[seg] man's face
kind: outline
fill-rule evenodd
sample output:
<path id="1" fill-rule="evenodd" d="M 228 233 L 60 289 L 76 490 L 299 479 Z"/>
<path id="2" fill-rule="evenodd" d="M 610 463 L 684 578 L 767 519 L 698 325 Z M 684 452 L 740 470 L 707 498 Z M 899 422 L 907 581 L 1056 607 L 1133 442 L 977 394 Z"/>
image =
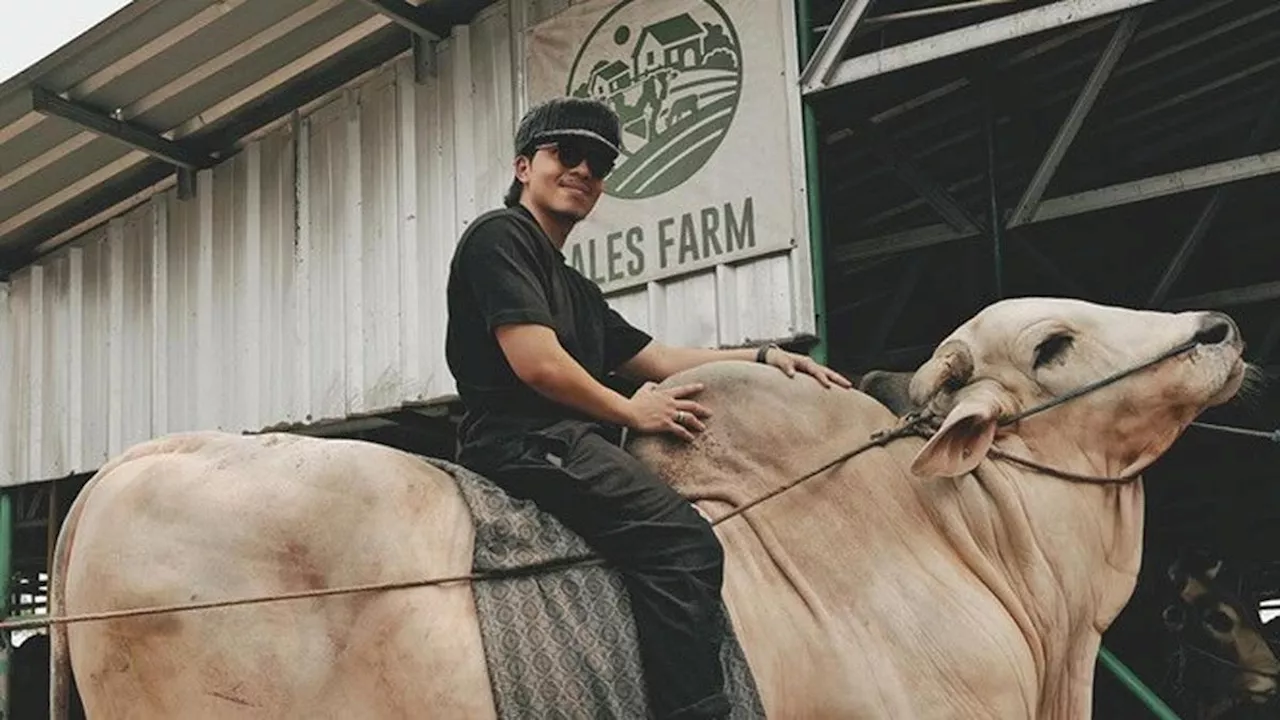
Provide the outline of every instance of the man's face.
<path id="1" fill-rule="evenodd" d="M 584 219 L 593 209 L 603 189 L 604 178 L 613 167 L 613 154 L 606 148 L 589 140 L 574 138 L 567 138 L 541 144 L 535 147 L 532 158 L 522 156 L 516 159 L 516 176 L 526 185 L 525 199 L 551 213 L 577 221 Z"/>

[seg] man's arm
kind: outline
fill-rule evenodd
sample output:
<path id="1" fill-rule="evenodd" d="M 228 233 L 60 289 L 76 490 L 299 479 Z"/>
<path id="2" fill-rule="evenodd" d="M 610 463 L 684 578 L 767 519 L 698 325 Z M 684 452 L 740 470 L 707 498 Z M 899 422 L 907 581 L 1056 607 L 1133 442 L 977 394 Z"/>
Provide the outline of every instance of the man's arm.
<path id="1" fill-rule="evenodd" d="M 755 361 L 757 350 L 753 348 L 731 349 L 717 349 L 667 346 L 653 340 L 638 353 L 620 366 L 619 370 L 627 375 L 640 380 L 659 382 L 676 373 L 707 363 L 722 360 L 734 360 Z"/>
<path id="2" fill-rule="evenodd" d="M 631 419 L 625 397 L 597 381 L 561 346 L 553 328 L 537 324 L 512 324 L 497 327 L 495 331 L 497 340 L 512 369 L 521 380 L 546 397 L 599 419 L 617 424 L 630 425 Z"/>
<path id="3" fill-rule="evenodd" d="M 693 440 L 691 429 L 700 432 L 706 428 L 702 421 L 711 413 L 698 403 L 684 398 L 701 390 L 702 385 L 694 384 L 659 391 L 650 386 L 641 389 L 631 398 L 627 398 L 598 382 L 562 347 L 552 328 L 537 324 L 507 324 L 495 328 L 496 338 L 512 369 L 520 379 L 545 397 L 600 420 L 630 427 L 643 432 L 671 432 L 687 440 Z"/>
<path id="4" fill-rule="evenodd" d="M 625 374 L 638 379 L 658 382 L 677 373 L 706 363 L 724 360 L 737 360 L 756 361 L 758 350 L 754 348 L 722 349 L 665 346 L 655 341 L 645 346 L 641 351 L 620 366 L 619 370 Z M 846 388 L 852 388 L 852 383 L 841 375 L 823 366 L 806 356 L 788 352 L 775 346 L 766 351 L 765 362 L 780 369 L 790 377 L 798 371 L 811 375 L 826 388 L 833 384 Z"/>

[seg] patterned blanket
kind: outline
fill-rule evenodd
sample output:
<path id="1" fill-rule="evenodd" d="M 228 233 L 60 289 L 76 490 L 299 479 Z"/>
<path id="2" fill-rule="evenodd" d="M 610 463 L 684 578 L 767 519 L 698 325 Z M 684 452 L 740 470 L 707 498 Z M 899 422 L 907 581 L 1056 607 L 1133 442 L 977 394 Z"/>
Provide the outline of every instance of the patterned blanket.
<path id="1" fill-rule="evenodd" d="M 650 717 L 633 616 L 623 583 L 615 570 L 600 564 L 559 568 L 547 572 L 473 583 L 473 589 L 498 718 L 505 720 L 520 718 L 610 718 L 639 720 Z M 529 502 L 517 500 L 480 475 L 439 458 L 423 458 L 454 476 L 473 518 L 475 529 L 474 572 L 502 570 L 589 554 L 591 550 L 580 537 Z M 725 613 L 727 629 L 721 660 L 733 709 L 731 720 L 765 718 L 748 664 Z"/>

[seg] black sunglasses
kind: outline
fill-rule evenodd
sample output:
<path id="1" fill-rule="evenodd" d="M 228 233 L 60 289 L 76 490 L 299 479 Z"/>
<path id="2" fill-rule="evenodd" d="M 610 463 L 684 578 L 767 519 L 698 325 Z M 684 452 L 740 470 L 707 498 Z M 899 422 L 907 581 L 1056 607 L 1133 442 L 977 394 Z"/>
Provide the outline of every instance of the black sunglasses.
<path id="1" fill-rule="evenodd" d="M 554 151 L 562 165 L 568 168 L 576 168 L 585 158 L 592 174 L 597 178 L 603 180 L 611 173 L 615 166 L 616 157 L 593 142 L 570 139 L 561 139 L 556 141 L 538 145 L 536 149 L 548 149 Z"/>

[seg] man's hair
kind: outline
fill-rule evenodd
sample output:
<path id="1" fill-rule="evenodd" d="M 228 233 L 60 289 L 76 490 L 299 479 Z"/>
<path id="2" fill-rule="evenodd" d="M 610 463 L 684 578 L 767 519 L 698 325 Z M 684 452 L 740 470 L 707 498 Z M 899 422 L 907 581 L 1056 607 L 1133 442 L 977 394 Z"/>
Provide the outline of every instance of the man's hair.
<path id="1" fill-rule="evenodd" d="M 557 97 L 532 107 L 520 121 L 514 140 L 515 157 L 531 157 L 536 143 L 565 136 L 585 137 L 607 147 L 614 153 L 618 153 L 621 140 L 619 119 L 611 107 L 599 100 L 571 97 Z M 519 204 L 524 185 L 518 178 L 514 177 L 503 199 L 504 205 L 509 208 Z"/>
<path id="2" fill-rule="evenodd" d="M 504 207 L 511 208 L 519 204 L 523 193 L 524 185 L 518 178 L 513 178 L 511 183 L 503 199 Z"/>

